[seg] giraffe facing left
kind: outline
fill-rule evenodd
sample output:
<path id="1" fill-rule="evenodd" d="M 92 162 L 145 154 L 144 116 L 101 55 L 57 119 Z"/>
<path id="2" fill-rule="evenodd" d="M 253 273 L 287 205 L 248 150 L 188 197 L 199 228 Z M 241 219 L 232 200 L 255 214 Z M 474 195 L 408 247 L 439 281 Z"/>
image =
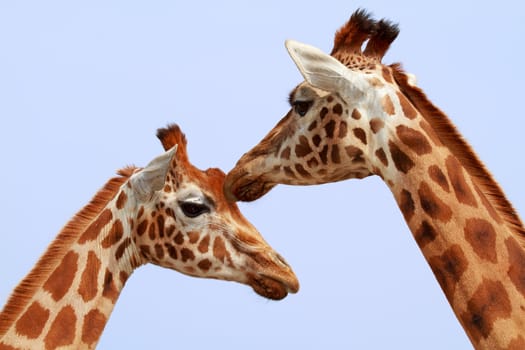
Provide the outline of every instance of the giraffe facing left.
<path id="1" fill-rule="evenodd" d="M 14 290 L 0 314 L 0 350 L 24 349 L 95 348 L 125 283 L 136 268 L 149 263 L 172 269 L 191 276 L 234 281 L 251 286 L 256 293 L 269 299 L 278 300 L 298 291 L 299 285 L 296 276 L 284 259 L 268 245 L 253 225 L 244 218 L 235 204 L 227 202 L 222 191 L 225 175 L 221 170 L 214 168 L 202 171 L 194 167 L 189 161 L 186 151 L 186 138 L 177 125 L 169 125 L 156 133 L 166 151 L 143 168 L 128 167 L 120 170 L 117 177 L 110 179 L 85 207 L 80 210 L 64 227 L 33 268 Z"/>

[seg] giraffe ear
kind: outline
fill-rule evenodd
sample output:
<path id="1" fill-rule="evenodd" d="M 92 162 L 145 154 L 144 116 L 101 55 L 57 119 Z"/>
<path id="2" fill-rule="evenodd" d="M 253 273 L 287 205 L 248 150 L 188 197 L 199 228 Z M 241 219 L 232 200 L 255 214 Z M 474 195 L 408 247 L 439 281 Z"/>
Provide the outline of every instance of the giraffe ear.
<path id="1" fill-rule="evenodd" d="M 323 52 L 319 49 L 315 47 L 292 40 L 286 40 L 285 45 L 289 54 L 303 76 L 305 80 L 313 86 L 331 92 L 347 92 L 364 91 L 364 87 L 362 83 L 362 78 L 356 73 L 349 69 L 343 64 L 335 58 Z"/>
<path id="2" fill-rule="evenodd" d="M 152 198 L 153 194 L 157 191 L 161 190 L 164 186 L 169 168 L 177 150 L 177 145 L 176 145 L 161 155 L 155 158 L 144 168 L 131 176 L 130 180 L 131 186 L 140 201 L 146 201 Z"/>

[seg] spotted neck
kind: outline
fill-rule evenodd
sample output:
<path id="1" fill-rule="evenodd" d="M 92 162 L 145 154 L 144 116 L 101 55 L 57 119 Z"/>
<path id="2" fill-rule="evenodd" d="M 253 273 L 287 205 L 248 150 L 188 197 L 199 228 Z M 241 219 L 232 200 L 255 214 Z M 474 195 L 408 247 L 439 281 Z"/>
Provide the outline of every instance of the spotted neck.
<path id="1" fill-rule="evenodd" d="M 96 345 L 118 297 L 127 279 L 134 269 L 142 263 L 138 254 L 133 248 L 131 232 L 133 219 L 127 215 L 129 207 L 134 205 L 133 200 L 123 200 L 130 197 L 127 186 L 120 187 L 131 173 L 130 168 L 125 177 L 111 179 L 88 205 L 71 220 L 44 254 L 33 270 L 18 286 L 0 315 L 0 349 L 19 348 L 52 349 L 62 346 L 68 346 L 74 348 L 92 348 Z M 5 344 L 17 345 L 12 347 Z"/>
<path id="2" fill-rule="evenodd" d="M 458 319 L 476 348 L 485 349 L 524 348 L 525 342 L 522 332 L 525 326 L 525 252 L 523 248 L 523 229 L 518 217 L 498 186 L 457 132 L 445 138 L 434 118 L 440 113 L 441 122 L 449 120 L 438 109 L 431 105 L 418 88 L 409 85 L 403 76 L 394 69 L 394 74 L 401 84 L 402 93 L 388 95 L 400 116 L 394 116 L 388 144 L 383 145 L 390 157 L 384 158 L 377 156 L 377 170 L 392 191 L 408 225 L 444 292 Z M 413 109 L 406 96 L 419 108 Z"/>

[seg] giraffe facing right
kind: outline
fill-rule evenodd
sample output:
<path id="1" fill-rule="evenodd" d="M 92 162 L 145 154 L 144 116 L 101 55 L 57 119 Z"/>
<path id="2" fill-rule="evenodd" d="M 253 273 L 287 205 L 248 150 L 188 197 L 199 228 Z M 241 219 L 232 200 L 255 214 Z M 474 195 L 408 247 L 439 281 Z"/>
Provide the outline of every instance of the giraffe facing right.
<path id="1" fill-rule="evenodd" d="M 185 136 L 175 124 L 157 132 L 166 152 L 153 160 L 144 168 L 126 168 L 119 171 L 119 176 L 110 180 L 95 196 L 62 230 L 32 270 L 15 289 L 0 315 L 0 350 L 28 349 L 85 348 L 91 349 L 95 347 L 126 282 L 135 269 L 148 262 L 193 276 L 235 281 L 249 285 L 261 296 L 276 300 L 284 298 L 289 292 L 295 293 L 299 286 L 295 275 L 284 259 L 269 246 L 258 232 L 242 215 L 236 205 L 226 201 L 222 190 L 225 174 L 215 167 L 202 172 L 188 161 Z"/>
<path id="2" fill-rule="evenodd" d="M 382 178 L 393 194 L 416 241 L 430 266 L 455 314 L 476 349 L 525 349 L 525 230 L 519 217 L 497 183 L 444 113 L 434 106 L 399 65 L 384 65 L 381 60 L 398 33 L 398 27 L 385 20 L 375 21 L 366 11 L 358 10 L 336 34 L 331 56 L 311 46 L 293 41 L 286 41 L 288 51 L 304 79 L 290 94 L 291 109 L 260 143 L 243 155 L 227 176 L 225 191 L 232 200 L 256 200 L 277 184 L 311 185 L 376 175 Z"/>

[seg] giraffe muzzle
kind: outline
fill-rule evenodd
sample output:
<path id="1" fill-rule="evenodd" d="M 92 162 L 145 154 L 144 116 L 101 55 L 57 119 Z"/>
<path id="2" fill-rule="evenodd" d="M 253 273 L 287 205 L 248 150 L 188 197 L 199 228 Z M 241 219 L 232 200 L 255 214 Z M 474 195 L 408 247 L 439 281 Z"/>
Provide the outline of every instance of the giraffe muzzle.
<path id="1" fill-rule="evenodd" d="M 251 174 L 242 168 L 236 168 L 228 174 L 225 181 L 224 190 L 225 195 L 228 201 L 234 202 L 237 201 L 243 201 L 248 202 L 256 200 L 264 195 L 272 189 L 276 185 L 265 181 L 262 176 L 254 177 L 249 175 Z"/>

